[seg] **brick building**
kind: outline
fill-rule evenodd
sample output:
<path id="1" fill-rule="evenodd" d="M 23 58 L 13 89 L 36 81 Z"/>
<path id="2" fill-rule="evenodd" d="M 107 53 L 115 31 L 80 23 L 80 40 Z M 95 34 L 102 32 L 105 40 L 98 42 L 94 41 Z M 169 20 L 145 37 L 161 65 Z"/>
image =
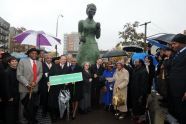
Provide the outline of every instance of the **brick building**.
<path id="1" fill-rule="evenodd" d="M 66 54 L 70 52 L 77 52 L 79 48 L 79 37 L 78 33 L 74 32 L 69 34 L 64 34 L 64 48 L 63 53 Z"/>
<path id="2" fill-rule="evenodd" d="M 0 17 L 0 48 L 4 50 L 4 51 L 8 51 L 8 41 L 9 33 L 10 23 L 7 22 L 7 21 Z"/>

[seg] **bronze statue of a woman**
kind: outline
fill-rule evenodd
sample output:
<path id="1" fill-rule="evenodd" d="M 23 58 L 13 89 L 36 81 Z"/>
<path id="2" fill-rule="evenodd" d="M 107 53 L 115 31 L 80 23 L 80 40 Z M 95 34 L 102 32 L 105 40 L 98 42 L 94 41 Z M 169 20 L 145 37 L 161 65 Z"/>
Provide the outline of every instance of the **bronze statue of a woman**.
<path id="1" fill-rule="evenodd" d="M 80 36 L 80 43 L 79 52 L 77 56 L 77 59 L 79 64 L 83 64 L 86 61 L 92 63 L 90 64 L 94 64 L 99 57 L 99 51 L 97 43 L 95 39 L 96 36 L 97 40 L 100 36 L 100 23 L 96 23 L 93 18 L 96 12 L 96 6 L 93 4 L 88 4 L 87 7 L 86 12 L 88 16 L 89 17 L 85 20 L 83 20 L 79 21 L 78 27 L 78 31 Z"/>

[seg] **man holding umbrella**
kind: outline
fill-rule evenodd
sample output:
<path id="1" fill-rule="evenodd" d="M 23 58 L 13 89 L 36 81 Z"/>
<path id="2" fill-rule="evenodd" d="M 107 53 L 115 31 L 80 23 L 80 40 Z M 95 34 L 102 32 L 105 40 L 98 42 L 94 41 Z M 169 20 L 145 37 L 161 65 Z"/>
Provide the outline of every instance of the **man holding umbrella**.
<path id="1" fill-rule="evenodd" d="M 177 34 L 173 39 L 171 43 L 171 45 L 173 49 L 176 53 L 174 57 L 173 58 L 169 76 L 169 94 L 170 102 L 171 106 L 169 110 L 170 110 L 171 114 L 173 114 L 179 122 L 181 124 L 186 124 L 186 35 L 181 34 Z"/>
<path id="2" fill-rule="evenodd" d="M 36 121 L 35 116 L 37 111 L 35 105 L 33 102 L 29 104 L 27 104 L 28 106 L 26 107 L 24 103 L 24 105 L 23 106 L 23 101 L 26 102 L 25 99 L 27 98 L 27 102 L 31 99 L 32 99 L 36 100 L 38 89 L 38 83 L 40 80 L 42 76 L 42 66 L 41 62 L 37 60 L 37 59 L 39 52 L 36 48 L 32 48 L 27 51 L 28 59 L 24 59 L 19 62 L 17 70 L 17 78 L 20 83 L 19 83 L 20 101 L 20 122 L 21 123 L 26 124 L 24 123 L 28 121 L 28 124 L 37 124 L 37 119 Z M 28 109 L 26 111 L 26 108 L 28 108 L 29 108 L 29 105 L 31 110 L 33 106 L 35 107 L 33 112 L 31 114 L 30 113 L 28 118 Z M 29 100 L 27 97 L 27 96 L 29 96 Z M 33 103 L 34 105 L 32 105 Z"/>

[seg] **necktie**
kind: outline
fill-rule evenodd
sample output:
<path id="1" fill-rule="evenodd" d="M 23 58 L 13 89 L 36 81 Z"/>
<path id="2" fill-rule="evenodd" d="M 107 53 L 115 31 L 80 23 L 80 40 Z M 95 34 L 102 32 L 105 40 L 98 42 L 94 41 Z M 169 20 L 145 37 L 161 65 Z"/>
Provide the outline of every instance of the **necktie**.
<path id="1" fill-rule="evenodd" d="M 37 66 L 35 60 L 33 60 L 33 82 L 36 82 L 37 78 Z"/>

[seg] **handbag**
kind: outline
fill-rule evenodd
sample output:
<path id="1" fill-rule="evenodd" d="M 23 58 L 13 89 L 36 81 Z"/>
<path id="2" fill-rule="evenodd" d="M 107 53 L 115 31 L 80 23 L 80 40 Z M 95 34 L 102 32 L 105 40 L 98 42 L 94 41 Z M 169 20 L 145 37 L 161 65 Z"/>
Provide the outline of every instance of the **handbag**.
<path id="1" fill-rule="evenodd" d="M 116 92 L 114 96 L 113 97 L 112 101 L 113 105 L 118 107 L 121 106 L 125 105 L 125 100 L 124 95 L 122 95 L 119 91 L 118 93 L 119 89 L 116 89 Z"/>

